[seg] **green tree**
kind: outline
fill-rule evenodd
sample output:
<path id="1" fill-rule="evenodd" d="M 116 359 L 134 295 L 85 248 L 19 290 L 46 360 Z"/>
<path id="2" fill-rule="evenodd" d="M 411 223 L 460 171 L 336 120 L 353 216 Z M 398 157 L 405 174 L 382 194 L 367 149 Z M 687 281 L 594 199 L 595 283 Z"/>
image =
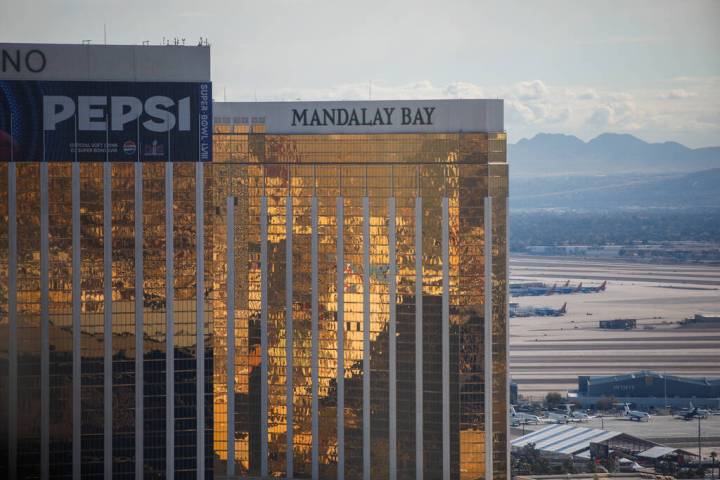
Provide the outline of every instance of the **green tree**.
<path id="1" fill-rule="evenodd" d="M 546 396 L 545 401 L 547 408 L 554 408 L 561 404 L 563 400 L 563 398 L 561 394 L 557 392 L 549 392 Z"/>
<path id="2" fill-rule="evenodd" d="M 513 453 L 511 459 L 512 472 L 513 476 L 518 475 L 540 475 L 553 473 L 551 467 L 547 459 L 542 456 L 542 452 L 535 448 L 535 443 L 529 443 L 517 451 Z"/>
<path id="3" fill-rule="evenodd" d="M 611 410 L 613 406 L 616 402 L 616 398 L 613 396 L 607 396 L 603 395 L 597 402 L 597 406 L 598 410 L 606 411 Z"/>

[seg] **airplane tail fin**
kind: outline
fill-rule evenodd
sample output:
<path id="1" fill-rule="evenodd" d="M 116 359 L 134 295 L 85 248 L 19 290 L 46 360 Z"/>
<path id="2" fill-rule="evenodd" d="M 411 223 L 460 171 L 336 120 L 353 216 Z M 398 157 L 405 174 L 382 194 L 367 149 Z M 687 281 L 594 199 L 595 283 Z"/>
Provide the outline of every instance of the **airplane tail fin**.
<path id="1" fill-rule="evenodd" d="M 569 287 L 570 283 L 570 279 L 569 281 L 568 279 L 564 286 L 565 287 Z"/>
<path id="2" fill-rule="evenodd" d="M 603 281 L 599 288 L 599 291 L 605 291 L 606 289 L 607 281 Z"/>
<path id="3" fill-rule="evenodd" d="M 581 292 L 582 290 L 582 282 L 580 282 L 575 290 L 577 292 Z"/>
<path id="4" fill-rule="evenodd" d="M 558 313 L 563 314 L 567 312 L 566 305 L 567 307 L 567 302 L 565 302 L 562 307 L 559 311 Z"/>
<path id="5" fill-rule="evenodd" d="M 553 295 L 557 287 L 557 283 L 555 283 L 552 287 L 552 288 L 547 291 L 547 295 Z"/>

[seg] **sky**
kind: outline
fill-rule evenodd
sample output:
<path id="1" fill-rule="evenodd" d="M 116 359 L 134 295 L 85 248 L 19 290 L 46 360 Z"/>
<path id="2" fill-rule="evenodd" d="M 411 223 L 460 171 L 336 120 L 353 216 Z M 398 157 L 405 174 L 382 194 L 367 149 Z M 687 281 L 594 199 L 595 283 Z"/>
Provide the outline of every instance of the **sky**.
<path id="1" fill-rule="evenodd" d="M 720 145 L 720 0 L 673 0 L 573 1 L 395 0 L 165 0 L 0 0 L 0 42 L 103 43 L 105 30 L 110 44 L 161 44 L 163 39 L 184 38 L 187 44 L 197 44 L 201 36 L 212 45 L 212 76 L 215 99 L 232 101 L 275 100 L 485 98 L 504 98 L 506 127 L 510 143 L 542 132 L 572 134 L 586 141 L 604 132 L 630 133 L 650 142 L 676 141 L 694 148 Z"/>

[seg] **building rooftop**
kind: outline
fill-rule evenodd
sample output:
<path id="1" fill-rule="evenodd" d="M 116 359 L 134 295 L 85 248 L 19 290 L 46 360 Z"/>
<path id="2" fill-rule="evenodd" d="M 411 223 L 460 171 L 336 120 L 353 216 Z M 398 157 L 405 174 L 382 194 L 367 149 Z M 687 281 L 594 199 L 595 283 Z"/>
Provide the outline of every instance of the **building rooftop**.
<path id="1" fill-rule="evenodd" d="M 646 370 L 645 370 L 622 375 L 604 376 L 592 376 L 588 377 L 588 383 L 597 384 L 621 382 L 638 378 L 652 377 L 660 379 L 664 379 L 701 385 L 715 385 L 720 384 L 720 378 L 694 377 L 683 377 L 657 372 Z"/>
<path id="2" fill-rule="evenodd" d="M 589 448 L 591 442 L 597 444 L 625 434 L 620 432 L 610 431 L 592 428 L 575 426 L 567 424 L 557 424 L 551 425 L 513 440 L 511 444 L 513 448 L 522 447 L 531 443 L 539 450 L 550 453 L 569 455 L 575 455 Z"/>
<path id="3" fill-rule="evenodd" d="M 4 68 L 0 73 L 0 80 L 78 81 L 168 82 L 210 82 L 210 47 L 203 45 L 194 46 L 172 45 L 121 45 L 0 43 L 0 53 L 5 61 Z"/>

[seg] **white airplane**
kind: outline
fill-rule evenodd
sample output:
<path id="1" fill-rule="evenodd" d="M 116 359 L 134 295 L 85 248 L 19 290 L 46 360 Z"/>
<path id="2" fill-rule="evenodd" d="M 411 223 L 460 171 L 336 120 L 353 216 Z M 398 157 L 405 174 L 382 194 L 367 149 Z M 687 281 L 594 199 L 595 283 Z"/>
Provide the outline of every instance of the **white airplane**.
<path id="1" fill-rule="evenodd" d="M 591 416 L 583 412 L 577 411 L 573 411 L 570 404 L 562 404 L 565 408 L 565 412 L 568 417 L 570 421 L 579 422 L 586 422 L 595 417 L 596 416 Z"/>
<path id="2" fill-rule="evenodd" d="M 688 409 L 683 409 L 681 413 L 677 418 L 685 420 L 691 420 L 696 418 L 705 419 L 711 414 L 709 410 L 699 408 L 694 406 L 693 402 L 691 401 Z"/>
<path id="3" fill-rule="evenodd" d="M 526 424 L 539 424 L 543 422 L 541 418 L 535 415 L 530 414 L 523 412 L 516 412 L 514 406 L 510 404 L 510 412 L 511 422 L 513 425 Z"/>
<path id="4" fill-rule="evenodd" d="M 690 409 L 694 409 L 696 414 L 702 418 L 706 418 L 710 415 L 710 411 L 706 409 L 699 408 L 694 406 L 692 401 L 690 402 L 689 403 Z"/>
<path id="5" fill-rule="evenodd" d="M 649 413 L 640 411 L 630 410 L 629 406 L 626 402 L 624 405 L 624 416 L 630 420 L 639 421 L 637 422 L 644 421 L 649 421 L 651 417 Z"/>
<path id="6" fill-rule="evenodd" d="M 548 411 L 546 420 L 544 421 L 547 423 L 560 423 L 564 424 L 569 422 L 570 418 L 567 414 L 559 412 Z"/>

